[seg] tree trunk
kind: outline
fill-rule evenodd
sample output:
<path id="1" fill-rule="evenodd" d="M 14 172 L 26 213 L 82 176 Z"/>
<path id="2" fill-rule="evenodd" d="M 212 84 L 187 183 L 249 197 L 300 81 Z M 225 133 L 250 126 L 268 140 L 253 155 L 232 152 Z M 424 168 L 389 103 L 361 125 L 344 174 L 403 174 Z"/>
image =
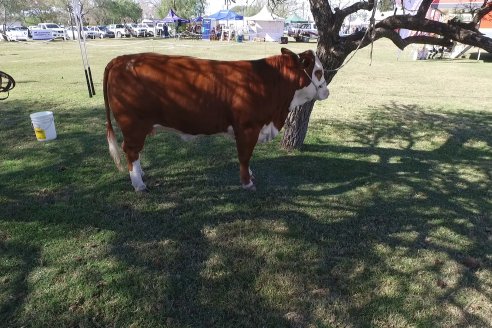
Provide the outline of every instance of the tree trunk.
<path id="1" fill-rule="evenodd" d="M 290 112 L 286 120 L 284 127 L 284 133 L 283 137 L 281 141 L 281 147 L 286 150 L 290 151 L 296 149 L 300 149 L 302 146 L 307 133 L 308 126 L 311 113 L 314 106 L 315 100 L 311 100 L 313 101 L 308 102 L 301 106 L 296 108 Z"/>

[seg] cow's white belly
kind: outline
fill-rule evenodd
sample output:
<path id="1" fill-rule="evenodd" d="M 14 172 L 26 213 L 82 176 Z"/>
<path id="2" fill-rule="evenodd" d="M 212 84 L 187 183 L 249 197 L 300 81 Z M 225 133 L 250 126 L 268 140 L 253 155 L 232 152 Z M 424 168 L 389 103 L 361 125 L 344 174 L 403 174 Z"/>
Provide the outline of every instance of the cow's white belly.
<path id="1" fill-rule="evenodd" d="M 184 141 L 190 141 L 194 140 L 199 137 L 204 136 L 204 134 L 195 134 L 197 135 L 183 133 L 183 132 L 173 128 L 167 127 L 157 124 L 155 126 L 154 124 L 154 129 L 157 129 L 175 133 L 176 134 Z M 228 126 L 226 131 L 217 133 L 214 135 L 221 135 L 235 139 L 234 130 L 232 126 Z"/>
<path id="2" fill-rule="evenodd" d="M 278 135 L 279 131 L 271 121 L 268 125 L 264 125 L 259 134 L 258 139 L 258 143 L 262 143 L 267 142 L 272 140 Z"/>
<path id="3" fill-rule="evenodd" d="M 268 123 L 270 124 L 265 124 L 259 133 L 258 139 L 258 143 L 263 143 L 268 142 L 274 139 L 278 135 L 279 131 L 275 126 L 273 122 Z M 154 129 L 157 129 L 175 133 L 184 141 L 191 141 L 199 137 L 204 136 L 203 134 L 197 134 L 195 135 L 183 133 L 183 132 L 173 128 L 163 126 L 158 124 L 154 125 Z M 220 135 L 231 138 L 235 138 L 234 130 L 232 126 L 228 126 L 227 131 L 214 134 L 216 135 Z"/>

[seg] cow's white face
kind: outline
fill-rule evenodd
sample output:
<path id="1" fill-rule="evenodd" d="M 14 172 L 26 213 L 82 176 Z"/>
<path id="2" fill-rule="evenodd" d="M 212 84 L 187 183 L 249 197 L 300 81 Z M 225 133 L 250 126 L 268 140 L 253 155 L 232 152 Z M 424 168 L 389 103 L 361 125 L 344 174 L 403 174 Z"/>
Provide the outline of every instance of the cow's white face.
<path id="1" fill-rule="evenodd" d="M 316 54 L 315 57 L 315 66 L 314 66 L 312 75 L 311 79 L 312 81 L 311 85 L 315 86 L 317 90 L 316 99 L 319 100 L 323 100 L 327 99 L 329 95 L 329 91 L 327 85 L 327 83 L 324 77 L 324 69 L 320 60 Z"/>
<path id="2" fill-rule="evenodd" d="M 314 99 L 318 100 L 322 100 L 327 99 L 329 95 L 329 91 L 327 87 L 327 83 L 324 77 L 324 69 L 320 60 L 316 54 L 315 56 L 315 62 L 314 66 L 313 71 L 310 77 L 311 83 L 307 86 L 303 88 L 296 91 L 292 100 L 289 107 L 290 110 L 293 110 L 294 108 Z"/>

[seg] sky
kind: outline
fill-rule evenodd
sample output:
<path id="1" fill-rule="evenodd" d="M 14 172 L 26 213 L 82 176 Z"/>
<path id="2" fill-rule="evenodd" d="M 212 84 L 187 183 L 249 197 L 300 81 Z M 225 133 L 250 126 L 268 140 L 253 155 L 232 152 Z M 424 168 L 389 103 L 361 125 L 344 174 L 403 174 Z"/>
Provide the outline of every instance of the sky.
<path id="1" fill-rule="evenodd" d="M 226 9 L 225 1 L 223 0 L 208 0 L 208 7 L 205 12 L 206 15 L 209 15 L 223 9 Z M 232 3 L 229 8 L 239 5 L 245 5 L 245 1 L 241 0 L 236 0 L 236 4 Z"/>

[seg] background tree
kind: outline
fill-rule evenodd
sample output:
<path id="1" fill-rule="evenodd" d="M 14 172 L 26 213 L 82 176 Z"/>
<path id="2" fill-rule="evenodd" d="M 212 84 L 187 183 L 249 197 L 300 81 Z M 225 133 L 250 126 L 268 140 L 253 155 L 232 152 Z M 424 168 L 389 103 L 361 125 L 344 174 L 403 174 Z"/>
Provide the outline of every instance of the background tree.
<path id="1" fill-rule="evenodd" d="M 138 4 L 131 0 L 115 0 L 117 1 L 112 1 L 114 10 L 113 15 L 114 21 L 117 22 L 127 21 L 130 20 L 136 22 L 140 20 L 142 16 L 142 8 Z"/>
<path id="2" fill-rule="evenodd" d="M 168 13 L 170 9 L 173 9 L 177 15 L 184 18 L 197 17 L 204 14 L 205 10 L 206 2 L 205 0 L 162 0 L 161 4 L 158 9 L 158 15 L 161 17 L 165 17 Z"/>
<path id="3" fill-rule="evenodd" d="M 394 9 L 394 1 L 392 0 L 379 0 L 377 4 L 377 8 L 381 11 L 389 11 Z"/>
<path id="4" fill-rule="evenodd" d="M 5 30 L 5 28 L 9 22 L 17 20 L 23 21 L 22 10 L 27 7 L 28 0 L 0 0 L 0 14 L 2 19 L 0 24 L 3 26 L 2 30 Z"/>
<path id="5" fill-rule="evenodd" d="M 30 25 L 35 25 L 41 22 L 58 22 L 61 17 L 65 11 L 57 5 L 56 0 L 36 0 L 34 1 L 27 1 L 24 10 L 29 13 L 25 18 L 25 22 Z"/>
<path id="6" fill-rule="evenodd" d="M 108 0 L 95 0 L 93 1 L 94 5 L 94 9 L 90 14 L 91 18 L 99 25 L 109 24 L 112 23 L 112 19 L 113 15 L 108 11 L 108 7 L 111 7 L 107 5 Z"/>
<path id="7" fill-rule="evenodd" d="M 93 14 L 100 19 L 99 23 L 109 24 L 112 23 L 120 23 L 130 21 L 136 22 L 140 20 L 142 16 L 142 8 L 138 4 L 131 0 L 95 0 L 95 6 L 97 9 L 97 15 L 95 12 L 91 14 Z"/>
<path id="8" fill-rule="evenodd" d="M 70 24 L 70 17 L 72 4 L 72 0 L 37 0 L 33 1 L 29 0 L 0 0 L 0 10 L 5 9 L 1 12 L 8 13 L 9 18 L 5 17 L 5 21 L 9 20 L 12 21 L 18 20 L 26 25 L 36 25 L 42 22 L 50 22 L 66 24 Z M 92 0 L 77 0 L 84 7 L 83 15 L 88 16 L 95 11 L 94 6 L 96 3 Z"/>
<path id="9" fill-rule="evenodd" d="M 255 2 L 248 4 L 247 1 L 245 5 L 239 5 L 231 7 L 230 10 L 231 10 L 246 17 L 255 15 L 256 14 L 260 11 L 264 4 L 263 2 Z"/>
<path id="10" fill-rule="evenodd" d="M 157 11 L 161 4 L 162 0 L 138 0 L 138 2 L 142 8 L 143 10 L 143 16 L 147 18 L 159 18 L 157 14 Z"/>
<path id="11" fill-rule="evenodd" d="M 341 36 L 340 31 L 344 23 L 345 18 L 360 11 L 372 12 L 375 5 L 375 0 L 361 1 L 342 7 L 335 6 L 333 1 L 321 0 L 310 0 L 311 11 L 319 32 L 319 37 L 317 47 L 317 53 L 325 68 L 325 78 L 329 84 L 337 73 L 336 69 L 340 67 L 348 56 L 358 48 L 362 48 L 381 38 L 389 38 L 401 51 L 411 44 L 431 44 L 446 47 L 450 47 L 456 42 L 481 48 L 492 54 L 492 39 L 485 36 L 478 31 L 477 25 L 484 16 L 492 11 L 492 0 L 484 0 L 481 6 L 472 13 L 473 17 L 471 22 L 465 23 L 454 19 L 447 22 L 440 22 L 426 19 L 425 16 L 433 0 L 423 0 L 415 15 L 407 14 L 389 16 L 369 28 L 367 33 L 361 31 Z M 310 102 L 290 112 L 286 123 L 284 135 L 281 144 L 286 149 L 296 149 L 302 146 L 306 134 L 310 115 L 315 102 Z M 399 36 L 398 29 L 404 29 L 423 32 L 418 34 L 405 37 Z M 274 8 L 286 2 L 286 0 L 268 0 L 270 8 Z"/>
<path id="12" fill-rule="evenodd" d="M 84 20 L 84 24 L 88 25 L 91 24 L 95 24 L 95 20 L 93 18 L 94 13 L 98 12 L 98 8 L 94 7 L 95 3 L 91 0 L 77 0 L 76 3 L 79 7 L 80 5 L 82 19 Z M 73 16 L 73 0 L 57 0 L 57 6 L 63 9 L 65 13 L 65 17 L 61 18 L 57 21 L 65 24 L 66 25 L 74 26 L 75 22 Z"/>

